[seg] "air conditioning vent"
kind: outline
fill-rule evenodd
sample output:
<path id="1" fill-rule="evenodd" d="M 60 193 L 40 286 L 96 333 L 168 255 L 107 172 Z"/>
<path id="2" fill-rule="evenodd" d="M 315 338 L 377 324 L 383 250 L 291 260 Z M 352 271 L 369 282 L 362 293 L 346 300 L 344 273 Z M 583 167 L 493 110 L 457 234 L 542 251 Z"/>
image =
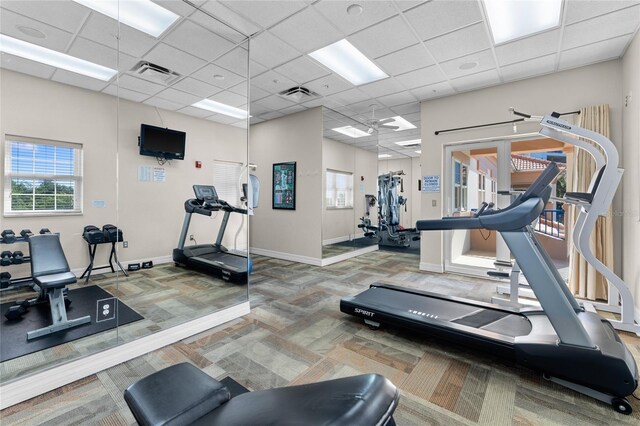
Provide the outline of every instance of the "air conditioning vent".
<path id="1" fill-rule="evenodd" d="M 318 94 L 304 87 L 298 86 L 279 92 L 279 96 L 280 96 L 297 103 L 310 100 L 315 98 L 319 96 Z"/>
<path id="2" fill-rule="evenodd" d="M 169 85 L 181 76 L 179 74 L 161 66 L 144 61 L 140 61 L 131 71 L 136 75 L 146 80 L 165 85 Z"/>

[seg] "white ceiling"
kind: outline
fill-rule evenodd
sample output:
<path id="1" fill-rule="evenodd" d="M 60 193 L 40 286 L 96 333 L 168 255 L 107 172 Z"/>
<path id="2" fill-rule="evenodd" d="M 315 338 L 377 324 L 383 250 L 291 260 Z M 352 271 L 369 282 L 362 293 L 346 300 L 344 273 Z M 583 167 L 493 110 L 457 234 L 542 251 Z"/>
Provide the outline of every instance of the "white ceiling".
<path id="1" fill-rule="evenodd" d="M 420 138 L 420 101 L 450 95 L 622 57 L 640 24 L 640 0 L 564 0 L 561 27 L 497 46 L 493 44 L 482 3 L 477 0 L 386 1 L 360 0 L 269 0 L 255 1 L 233 0 L 153 0 L 182 16 L 159 40 L 126 26 L 69 0 L 0 0 L 0 32 L 119 70 L 120 97 L 161 108 L 238 126 L 244 123 L 188 106 L 205 97 L 242 108 L 247 108 L 246 51 L 245 36 L 251 36 L 250 63 L 251 122 L 256 123 L 321 105 L 327 106 L 347 116 L 363 121 L 371 118 L 371 105 L 376 105 L 376 119 L 399 115 L 412 122 L 418 129 L 397 132 L 384 130 L 379 135 L 382 146 L 415 157 L 415 148 L 403 149 L 392 142 Z M 387 79 L 356 87 L 309 58 L 307 53 L 344 38 L 348 40 L 391 76 Z M 0 67 L 114 95 L 117 82 L 103 82 L 2 53 Z M 169 87 L 137 78 L 128 71 L 140 60 L 147 60 L 178 72 L 182 76 Z M 318 93 L 321 97 L 297 103 L 278 97 L 277 92 L 300 84 Z M 26 36 L 18 27 L 33 28 L 45 34 L 45 38 Z M 353 3 L 363 5 L 363 12 L 357 16 L 348 15 L 346 8 Z M 466 70 L 460 65 L 477 62 L 475 67 Z M 116 37 L 119 31 L 119 55 Z"/>

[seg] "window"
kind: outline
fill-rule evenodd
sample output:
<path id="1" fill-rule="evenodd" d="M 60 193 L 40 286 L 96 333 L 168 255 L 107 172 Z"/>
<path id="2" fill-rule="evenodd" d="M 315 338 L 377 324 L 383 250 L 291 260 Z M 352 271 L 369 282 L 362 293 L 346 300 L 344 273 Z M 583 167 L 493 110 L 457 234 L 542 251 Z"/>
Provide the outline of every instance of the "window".
<path id="1" fill-rule="evenodd" d="M 240 199 L 243 194 L 241 194 L 241 185 L 244 181 L 240 181 L 243 168 L 243 164 L 238 162 L 234 162 L 214 160 L 214 173 L 213 184 L 215 187 L 219 198 L 234 206 L 239 206 L 241 203 Z"/>
<path id="2" fill-rule="evenodd" d="M 7 135 L 5 139 L 5 165 L 4 212 L 5 216 L 22 215 L 55 214 L 77 214 L 82 212 L 82 145 L 73 143 L 37 139 Z"/>
<path id="3" fill-rule="evenodd" d="M 480 203 L 485 202 L 486 202 L 486 175 L 483 173 L 479 173 L 478 178 L 478 191 L 479 201 Z"/>
<path id="4" fill-rule="evenodd" d="M 353 174 L 348 172 L 344 172 L 329 170 L 326 171 L 326 207 L 330 209 L 353 208 Z"/>
<path id="5" fill-rule="evenodd" d="M 467 201 L 468 179 L 468 166 L 454 159 L 454 211 L 467 211 Z"/>

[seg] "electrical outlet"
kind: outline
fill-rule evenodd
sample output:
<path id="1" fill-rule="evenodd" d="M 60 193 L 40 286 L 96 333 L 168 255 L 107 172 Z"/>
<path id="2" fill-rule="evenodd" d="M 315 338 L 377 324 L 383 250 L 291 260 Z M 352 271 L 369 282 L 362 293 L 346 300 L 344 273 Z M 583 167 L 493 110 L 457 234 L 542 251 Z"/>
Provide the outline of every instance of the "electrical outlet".
<path id="1" fill-rule="evenodd" d="M 123 248 L 128 248 L 128 241 L 123 241 Z"/>
<path id="2" fill-rule="evenodd" d="M 437 205 L 437 200 L 432 200 L 432 207 L 436 207 Z"/>
<path id="3" fill-rule="evenodd" d="M 189 237 L 190 242 L 191 241 L 195 241 L 194 235 L 192 233 Z"/>

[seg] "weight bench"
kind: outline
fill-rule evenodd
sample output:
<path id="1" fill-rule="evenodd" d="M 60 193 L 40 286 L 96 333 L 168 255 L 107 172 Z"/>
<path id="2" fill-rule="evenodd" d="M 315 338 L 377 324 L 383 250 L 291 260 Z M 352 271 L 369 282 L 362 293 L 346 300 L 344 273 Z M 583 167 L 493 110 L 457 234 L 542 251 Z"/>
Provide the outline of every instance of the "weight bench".
<path id="1" fill-rule="evenodd" d="M 398 403 L 399 393 L 395 386 L 381 375 L 368 374 L 309 384 L 246 393 L 233 397 L 224 385 L 189 363 L 180 363 L 156 372 L 140 380 L 127 388 L 124 393 L 124 398 L 138 423 L 143 426 L 214 425 L 234 426 L 259 425 L 333 425 L 338 426 L 365 425 L 388 426 L 395 425 L 392 415 Z"/>
<path id="2" fill-rule="evenodd" d="M 50 306 L 52 325 L 27 332 L 27 341 L 91 322 L 90 315 L 75 319 L 68 319 L 65 305 L 64 290 L 68 284 L 72 284 L 77 281 L 76 276 L 71 272 L 57 234 L 32 235 L 28 240 L 31 259 L 31 271 L 34 283 L 41 289 L 39 300 L 47 299 Z"/>

